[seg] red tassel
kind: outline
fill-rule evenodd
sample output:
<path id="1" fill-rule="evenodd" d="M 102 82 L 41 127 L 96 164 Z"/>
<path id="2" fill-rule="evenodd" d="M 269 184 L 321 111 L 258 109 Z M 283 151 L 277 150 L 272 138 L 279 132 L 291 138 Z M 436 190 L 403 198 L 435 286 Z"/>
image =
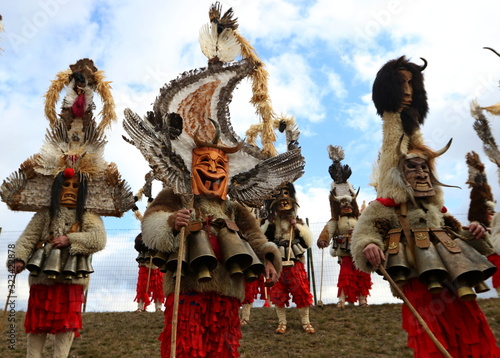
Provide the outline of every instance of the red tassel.
<path id="1" fill-rule="evenodd" d="M 378 198 L 375 200 L 379 202 L 383 205 L 387 207 L 395 207 L 399 206 L 393 199 L 389 198 Z"/>
<path id="2" fill-rule="evenodd" d="M 296 304 L 297 308 L 301 308 L 311 306 L 313 302 L 312 295 L 310 291 L 310 286 L 306 271 L 302 262 L 296 260 L 294 266 L 287 267 L 283 267 L 281 275 L 277 283 L 273 287 L 269 295 L 271 302 L 280 307 L 284 306 L 289 307 L 290 296 L 292 297 L 292 301 Z"/>
<path id="3" fill-rule="evenodd" d="M 82 117 L 85 111 L 85 107 L 86 107 L 85 103 L 86 101 L 85 97 L 85 93 L 80 93 L 82 94 L 79 94 L 72 106 L 72 112 L 75 117 Z"/>

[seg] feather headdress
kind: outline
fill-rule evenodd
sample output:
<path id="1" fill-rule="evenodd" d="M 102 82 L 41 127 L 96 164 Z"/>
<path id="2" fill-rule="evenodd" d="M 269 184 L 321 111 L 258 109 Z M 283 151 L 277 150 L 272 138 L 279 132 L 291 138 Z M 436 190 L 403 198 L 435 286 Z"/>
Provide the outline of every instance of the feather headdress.
<path id="1" fill-rule="evenodd" d="M 234 131 L 230 120 L 229 109 L 233 90 L 242 79 L 253 76 L 263 65 L 253 56 L 248 56 L 249 49 L 240 36 L 236 35 L 237 23 L 232 19 L 233 13 L 229 9 L 222 18 L 218 2 L 211 7 L 209 14 L 211 23 L 202 33 L 209 31 L 210 35 L 204 36 L 200 39 L 202 50 L 209 59 L 207 67 L 186 72 L 160 89 L 160 93 L 155 102 L 152 111 L 142 118 L 128 109 L 125 110 L 124 127 L 130 138 L 123 138 L 138 148 L 152 169 L 155 179 L 159 180 L 166 186 L 172 187 L 176 193 L 182 194 L 191 193 L 191 173 L 192 151 L 197 145 L 197 141 L 212 142 L 214 146 L 227 147 L 238 146 L 239 150 L 228 154 L 229 160 L 229 175 L 230 181 L 228 194 L 232 199 L 252 207 L 261 206 L 264 199 L 268 197 L 274 188 L 285 182 L 293 182 L 303 174 L 304 160 L 298 147 L 281 154 L 272 156 L 264 143 L 262 149 L 255 145 L 242 141 Z M 226 63 L 220 60 L 232 58 L 225 51 L 226 46 L 218 46 L 221 34 L 227 37 L 236 36 L 244 58 L 237 62 Z M 264 95 L 264 102 L 260 101 L 259 114 L 269 113 L 269 108 L 262 110 L 268 103 Z M 260 81 L 261 86 L 267 82 Z M 212 41 L 212 46 L 206 43 Z"/>

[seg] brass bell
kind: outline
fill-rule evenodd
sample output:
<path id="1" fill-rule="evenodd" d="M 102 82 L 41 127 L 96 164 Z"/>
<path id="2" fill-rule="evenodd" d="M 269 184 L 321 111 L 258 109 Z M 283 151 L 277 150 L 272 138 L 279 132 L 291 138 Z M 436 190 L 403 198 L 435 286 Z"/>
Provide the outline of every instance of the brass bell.
<path id="1" fill-rule="evenodd" d="M 264 273 L 265 269 L 265 267 L 254 251 L 246 240 L 242 240 L 248 251 L 252 257 L 252 262 L 250 266 L 244 271 L 245 277 L 245 281 L 248 282 L 252 282 L 258 279 L 260 275 Z"/>
<path id="2" fill-rule="evenodd" d="M 435 246 L 441 258 L 447 269 L 450 279 L 455 285 L 459 291 L 459 296 L 467 298 L 473 295 L 475 295 L 471 287 L 473 287 L 483 280 L 483 272 L 479 270 L 473 262 L 464 254 L 464 250 L 456 253 L 450 252 L 441 242 L 437 242 Z M 454 239 L 453 242 L 457 245 L 461 246 L 461 239 Z"/>
<path id="3" fill-rule="evenodd" d="M 173 277 L 176 278 L 178 259 L 178 251 L 177 251 L 170 254 L 167 261 L 165 265 L 166 266 L 166 270 L 173 273 Z M 186 271 L 189 267 L 188 260 L 188 255 L 189 249 L 190 248 L 186 247 L 187 243 L 185 241 L 185 243 L 186 250 L 184 250 L 184 254 L 182 258 L 181 259 L 181 275 L 184 276 Z"/>
<path id="4" fill-rule="evenodd" d="M 475 286 L 474 287 L 474 291 L 478 294 L 486 292 L 490 290 L 490 287 L 483 281 L 482 281 Z"/>
<path id="5" fill-rule="evenodd" d="M 77 255 L 77 278 L 82 278 L 87 277 L 89 272 L 88 261 L 88 257 L 81 255 Z"/>
<path id="6" fill-rule="evenodd" d="M 92 256 L 90 255 L 88 256 L 87 257 L 88 274 L 88 275 L 94 273 L 94 271 L 92 263 Z"/>
<path id="7" fill-rule="evenodd" d="M 44 261 L 44 249 L 45 248 L 41 247 L 37 249 L 36 249 L 31 256 L 26 265 L 26 269 L 30 272 L 30 276 L 38 276 Z"/>
<path id="8" fill-rule="evenodd" d="M 152 262 L 155 266 L 160 268 L 160 269 L 165 266 L 166 263 L 169 255 L 167 253 L 158 251 L 153 255 Z"/>
<path id="9" fill-rule="evenodd" d="M 437 250 L 432 242 L 428 248 L 422 248 L 416 247 L 414 252 L 415 262 L 419 280 L 427 286 L 430 293 L 437 293 L 441 291 L 443 287 L 442 285 L 443 281 L 447 278 L 448 272 L 437 251 Z"/>
<path id="10" fill-rule="evenodd" d="M 198 274 L 198 282 L 209 282 L 212 278 L 210 271 L 214 270 L 218 265 L 218 261 L 216 257 L 206 231 L 204 230 L 200 230 L 195 232 L 190 233 L 187 238 L 189 250 L 189 269 L 194 273 Z"/>
<path id="11" fill-rule="evenodd" d="M 224 264 L 231 277 L 235 278 L 242 277 L 244 275 L 243 271 L 247 269 L 252 263 L 252 258 L 247 248 L 238 234 L 238 233 L 225 227 L 223 227 L 219 232 L 219 243 L 221 248 Z"/>
<path id="12" fill-rule="evenodd" d="M 473 300 L 477 297 L 476 293 L 472 290 L 471 286 L 468 284 L 464 278 L 458 278 L 460 279 L 454 281 L 454 284 L 457 289 L 457 293 L 460 299 L 464 301 L 468 301 Z"/>
<path id="13" fill-rule="evenodd" d="M 303 255 L 306 251 L 300 244 L 293 244 L 292 247 L 292 251 L 295 257 L 299 257 Z"/>
<path id="14" fill-rule="evenodd" d="M 144 263 L 144 257 L 145 253 L 143 252 L 139 252 L 138 256 L 136 258 L 136 262 L 140 265 Z"/>
<path id="15" fill-rule="evenodd" d="M 76 276 L 77 272 L 77 256 L 73 255 L 69 255 L 67 259 L 66 264 L 65 264 L 62 272 L 65 280 L 71 280 Z"/>
<path id="16" fill-rule="evenodd" d="M 477 251 L 471 246 L 464 242 L 463 240 L 457 239 L 456 242 L 461 249 L 462 253 L 483 273 L 483 281 L 489 278 L 494 275 L 498 268 L 488 260 L 485 256 L 481 254 Z"/>
<path id="17" fill-rule="evenodd" d="M 386 267 L 385 267 L 387 272 L 391 277 L 398 285 L 402 285 L 406 283 L 410 275 L 411 271 L 407 258 L 405 249 L 403 244 L 399 241 L 399 251 L 395 254 L 391 254 L 387 253 Z"/>
<path id="18" fill-rule="evenodd" d="M 61 250 L 59 249 L 52 248 L 45 262 L 43 270 L 44 274 L 46 274 L 49 279 L 55 279 L 60 272 L 61 268 Z"/>

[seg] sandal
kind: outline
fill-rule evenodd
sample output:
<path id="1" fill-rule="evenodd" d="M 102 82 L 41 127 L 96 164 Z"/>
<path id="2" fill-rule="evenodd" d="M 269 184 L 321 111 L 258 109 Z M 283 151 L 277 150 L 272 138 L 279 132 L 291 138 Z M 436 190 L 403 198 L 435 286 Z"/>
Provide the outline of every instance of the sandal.
<path id="1" fill-rule="evenodd" d="M 243 325 L 247 325 L 249 322 L 247 319 L 243 318 L 240 320 L 240 323 L 243 327 Z"/>
<path id="2" fill-rule="evenodd" d="M 343 309 L 345 306 L 345 302 L 343 301 L 339 301 L 337 304 L 337 308 Z"/>
<path id="3" fill-rule="evenodd" d="M 287 327 L 285 323 L 280 323 L 278 327 L 275 332 L 279 334 L 283 334 L 286 333 Z"/>
<path id="4" fill-rule="evenodd" d="M 307 334 L 314 334 L 316 332 L 312 325 L 309 323 L 305 324 L 302 325 L 302 326 L 304 330 Z"/>

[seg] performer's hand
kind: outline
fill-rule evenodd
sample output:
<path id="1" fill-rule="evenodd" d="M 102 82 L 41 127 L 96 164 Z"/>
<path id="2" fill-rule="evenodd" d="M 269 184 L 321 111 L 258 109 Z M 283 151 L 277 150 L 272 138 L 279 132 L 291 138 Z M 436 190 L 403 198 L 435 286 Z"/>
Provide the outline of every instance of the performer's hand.
<path id="1" fill-rule="evenodd" d="M 323 249 L 327 247 L 328 247 L 329 243 L 323 240 L 318 240 L 317 243 L 318 248 Z"/>
<path id="2" fill-rule="evenodd" d="M 296 226 L 297 222 L 295 218 L 292 218 L 290 221 L 291 225 L 295 228 L 293 229 L 296 229 Z"/>
<path id="3" fill-rule="evenodd" d="M 476 239 L 481 239 L 485 237 L 486 233 L 486 229 L 479 223 L 475 221 L 473 222 L 471 222 L 468 226 L 464 226 L 463 228 L 464 230 L 468 230 L 475 238 Z"/>
<path id="4" fill-rule="evenodd" d="M 270 287 L 277 283 L 279 277 L 275 268 L 271 261 L 266 261 L 265 274 L 266 281 L 265 282 L 265 286 Z"/>
<path id="5" fill-rule="evenodd" d="M 381 248 L 376 245 L 377 244 L 371 243 L 369 243 L 362 252 L 366 260 L 370 262 L 370 263 L 375 269 L 379 267 L 381 263 L 381 262 L 385 260 L 385 256 Z"/>
<path id="6" fill-rule="evenodd" d="M 25 263 L 21 260 L 19 260 L 14 263 L 14 272 L 15 274 L 19 274 L 21 272 L 25 269 Z"/>
<path id="7" fill-rule="evenodd" d="M 52 244 L 53 248 L 61 249 L 62 248 L 69 246 L 70 244 L 69 240 L 67 236 L 58 236 L 52 240 Z"/>
<path id="8" fill-rule="evenodd" d="M 191 211 L 187 209 L 180 209 L 182 210 L 178 210 L 175 217 L 174 228 L 176 231 L 180 231 L 182 227 L 186 227 L 188 224 L 190 220 L 190 213 Z"/>

